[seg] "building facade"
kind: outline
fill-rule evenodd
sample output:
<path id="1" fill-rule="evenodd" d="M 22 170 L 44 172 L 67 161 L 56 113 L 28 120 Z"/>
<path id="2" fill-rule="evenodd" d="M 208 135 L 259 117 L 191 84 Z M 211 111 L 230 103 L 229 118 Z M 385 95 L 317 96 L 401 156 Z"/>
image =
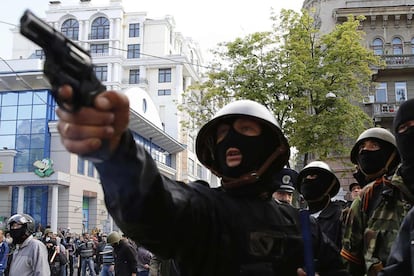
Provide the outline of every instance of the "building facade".
<path id="1" fill-rule="evenodd" d="M 412 22 L 414 10 L 414 5 L 413 1 L 403 0 L 384 1 L 378 0 L 305 0 L 302 7 L 313 12 L 322 33 L 327 33 L 333 30 L 335 25 L 345 22 L 349 16 L 365 16 L 360 27 L 365 33 L 363 44 L 384 60 L 385 68 L 373 68 L 373 84 L 371 90 L 362 92 L 363 100 L 360 104 L 361 108 L 372 118 L 373 122 L 372 126 L 382 127 L 392 131 L 393 119 L 401 102 L 414 97 L 414 28 Z M 355 181 L 349 172 L 353 170 L 353 166 L 344 167 L 344 162 L 333 163 L 333 169 L 345 176 L 341 179 L 342 185 L 346 186 Z"/>
<path id="2" fill-rule="evenodd" d="M 115 90 L 126 94 L 130 100 L 130 126 L 137 142 L 143 144 L 155 159 L 162 173 L 171 178 L 187 182 L 197 178 L 208 180 L 213 176 L 199 164 L 194 153 L 194 137 L 181 129 L 180 121 L 188 119 L 178 111 L 177 104 L 182 103 L 182 92 L 194 82 L 199 81 L 202 58 L 196 43 L 175 30 L 174 19 L 170 16 L 160 19 L 148 19 L 145 12 L 125 12 L 121 0 L 110 0 L 107 5 L 96 6 L 90 1 L 80 1 L 78 5 L 66 6 L 59 1 L 51 1 L 47 11 L 45 21 L 90 52 L 93 59 L 95 74 L 109 90 Z M 30 213 L 41 226 L 50 225 L 55 232 L 59 228 L 70 227 L 72 231 L 80 233 L 97 228 L 109 231 L 113 226 L 104 204 L 102 191 L 97 173 L 90 161 L 67 152 L 61 144 L 56 128 L 56 120 L 54 112 L 56 105 L 50 93 L 50 86 L 43 74 L 44 51 L 19 34 L 19 30 L 15 28 L 14 33 L 12 61 L 3 61 L 0 67 L 0 162 L 2 166 L 0 176 L 0 222 L 16 212 Z"/>
<path id="3" fill-rule="evenodd" d="M 414 30 L 412 22 L 414 10 L 414 2 L 406 0 L 395 0 L 391 1 L 371 0 L 366 1 L 356 0 L 309 0 L 304 2 L 303 7 L 314 11 L 322 33 L 331 32 L 335 25 L 346 21 L 349 15 L 365 17 L 360 27 L 366 34 L 362 43 L 376 54 L 382 57 L 386 65 L 379 69 L 374 68 L 373 77 L 374 84 L 371 91 L 363 95 L 364 99 L 361 106 L 373 119 L 373 123 L 377 126 L 391 129 L 393 118 L 401 102 L 414 96 Z"/>

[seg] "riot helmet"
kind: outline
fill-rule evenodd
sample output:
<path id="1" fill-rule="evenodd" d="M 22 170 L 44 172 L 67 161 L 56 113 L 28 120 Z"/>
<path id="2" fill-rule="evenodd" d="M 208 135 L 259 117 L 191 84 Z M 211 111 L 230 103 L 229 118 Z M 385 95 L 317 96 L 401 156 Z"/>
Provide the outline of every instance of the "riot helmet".
<path id="1" fill-rule="evenodd" d="M 369 181 L 377 177 L 387 174 L 393 173 L 400 162 L 400 156 L 398 152 L 395 137 L 391 132 L 383 128 L 375 127 L 366 130 L 359 135 L 352 149 L 350 158 L 352 163 L 358 165 L 359 170 L 364 174 L 366 179 Z M 360 150 L 361 145 L 368 140 L 376 141 L 380 145 L 380 149 L 375 151 L 368 151 Z"/>
<path id="2" fill-rule="evenodd" d="M 196 154 L 201 163 L 209 169 L 216 175 L 222 178 L 222 186 L 226 189 L 230 189 L 252 183 L 256 182 L 266 173 L 270 171 L 275 172 L 281 170 L 288 161 L 290 154 L 289 145 L 278 124 L 272 113 L 264 106 L 256 102 L 249 100 L 238 100 L 227 105 L 217 112 L 215 116 L 200 129 L 196 139 Z M 249 140 L 242 146 L 246 152 L 242 152 L 243 157 L 248 156 L 247 152 L 255 156 L 262 154 L 258 159 L 260 164 L 255 164 L 249 171 L 244 169 L 237 173 L 232 174 L 227 172 L 222 161 L 223 157 L 221 153 L 226 150 L 221 148 L 224 142 L 217 143 L 217 128 L 222 124 L 231 124 L 241 118 L 246 118 L 259 122 L 262 128 L 262 132 L 259 136 L 260 140 L 255 137 L 251 138 L 237 133 L 233 131 L 235 138 L 230 142 Z M 243 158 L 242 162 L 250 162 L 253 158 Z M 228 144 L 226 147 L 240 147 Z M 230 134 L 226 138 L 230 139 Z"/>
<path id="3" fill-rule="evenodd" d="M 15 214 L 9 218 L 7 224 L 14 244 L 20 244 L 24 242 L 24 240 L 35 232 L 35 224 L 34 220 L 30 215 L 26 214 Z"/>
<path id="4" fill-rule="evenodd" d="M 108 234 L 107 239 L 107 243 L 110 244 L 115 244 L 119 243 L 119 242 L 121 239 L 121 235 L 116 231 L 112 231 L 112 232 Z"/>
<path id="5" fill-rule="evenodd" d="M 299 173 L 298 180 L 297 179 L 298 190 L 303 196 L 307 202 L 311 213 L 315 213 L 325 208 L 329 203 L 332 197 L 336 196 L 339 191 L 340 187 L 340 183 L 338 179 L 328 164 L 322 161 L 313 161 L 304 167 Z"/>

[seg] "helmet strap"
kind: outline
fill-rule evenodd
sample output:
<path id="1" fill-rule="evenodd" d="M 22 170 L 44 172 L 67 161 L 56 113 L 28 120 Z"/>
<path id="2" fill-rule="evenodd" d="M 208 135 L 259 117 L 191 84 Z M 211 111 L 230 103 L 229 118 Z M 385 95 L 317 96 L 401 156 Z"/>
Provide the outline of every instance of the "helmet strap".
<path id="1" fill-rule="evenodd" d="M 390 165 L 394 160 L 397 154 L 395 149 L 391 154 L 387 161 L 385 165 L 381 170 L 377 172 L 372 174 L 368 174 L 363 171 L 362 168 L 360 168 L 363 173 L 366 177 L 365 177 L 368 182 L 371 178 L 372 179 L 382 176 L 390 171 L 388 170 Z"/>
<path id="2" fill-rule="evenodd" d="M 273 163 L 276 159 L 287 151 L 287 147 L 283 144 L 277 148 L 266 160 L 260 168 L 256 171 L 250 172 L 241 176 L 238 178 L 232 178 L 226 177 L 221 175 L 222 179 L 221 183 L 222 183 L 223 188 L 228 189 L 232 189 L 241 187 L 258 181 L 260 178 Z"/>
<path id="3" fill-rule="evenodd" d="M 319 198 L 313 199 L 304 199 L 308 202 L 309 202 L 313 203 L 318 202 L 325 198 L 327 195 L 330 199 L 331 198 L 330 193 L 333 187 L 335 186 L 336 182 L 336 178 L 334 177 L 330 185 L 326 190 Z"/>

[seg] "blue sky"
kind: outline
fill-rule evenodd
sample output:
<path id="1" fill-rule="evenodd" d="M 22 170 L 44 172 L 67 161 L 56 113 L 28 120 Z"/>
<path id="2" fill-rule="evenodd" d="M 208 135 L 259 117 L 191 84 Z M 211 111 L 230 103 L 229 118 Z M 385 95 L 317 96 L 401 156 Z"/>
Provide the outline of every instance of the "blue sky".
<path id="1" fill-rule="evenodd" d="M 246 0 L 211 0 L 207 1 L 179 0 L 174 1 L 168 0 L 123 0 L 123 5 L 127 11 L 147 12 L 148 17 L 153 18 L 161 18 L 168 14 L 173 16 L 176 22 L 176 31 L 181 32 L 184 36 L 192 38 L 200 44 L 201 49 L 205 52 L 213 48 L 220 42 L 233 40 L 237 37 L 240 37 L 258 31 L 265 31 L 271 29 L 271 22 L 269 18 L 271 14 L 271 9 L 278 11 L 282 8 L 289 9 L 300 10 L 303 0 L 291 0 L 287 1 L 275 0 L 260 0 L 256 1 Z M 45 12 L 49 6 L 49 0 L 13 0 L 3 4 L 0 10 L 0 31 L 2 43 L 0 45 L 0 57 L 6 59 L 10 59 L 11 55 L 12 43 L 11 24 L 18 24 L 20 17 L 26 9 L 30 9 L 40 17 L 45 17 Z M 109 3 L 110 0 L 91 0 L 91 5 L 100 5 Z M 80 0 L 61 0 L 62 5 L 77 4 Z"/>

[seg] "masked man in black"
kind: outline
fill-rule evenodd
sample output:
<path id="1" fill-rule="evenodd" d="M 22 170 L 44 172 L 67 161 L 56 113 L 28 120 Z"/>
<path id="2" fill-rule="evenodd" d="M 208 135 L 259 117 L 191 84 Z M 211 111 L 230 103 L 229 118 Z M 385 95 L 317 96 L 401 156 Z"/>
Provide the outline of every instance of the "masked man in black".
<path id="1" fill-rule="evenodd" d="M 414 98 L 402 103 L 398 110 L 393 125 L 398 149 L 401 155 L 402 163 L 398 169 L 395 178 L 401 177 L 407 188 L 414 194 L 414 109 Z M 401 226 L 396 239 L 392 246 L 390 255 L 387 261 L 387 265 L 380 274 L 381 276 L 390 275 L 414 275 L 414 253 L 413 255 L 414 238 L 413 234 L 414 230 L 414 209 L 410 209 Z"/>
<path id="2" fill-rule="evenodd" d="M 246 100 L 236 101 L 224 107 L 199 132 L 196 142 L 196 152 L 199 160 L 215 174 L 221 178 L 221 188 L 215 189 L 194 183 L 187 184 L 167 178 L 160 173 L 154 160 L 144 147 L 135 142 L 131 131 L 127 129 L 129 114 L 128 101 L 124 95 L 111 91 L 97 95 L 93 108 L 83 108 L 76 113 L 70 113 L 60 109 L 56 112 L 59 117 L 58 128 L 64 145 L 69 151 L 80 154 L 92 154 L 100 148 L 104 139 L 111 156 L 94 163 L 100 175 L 107 208 L 116 223 L 124 233 L 155 254 L 164 259 L 174 259 L 183 275 L 227 275 L 297 275 L 297 268 L 304 266 L 304 254 L 298 210 L 287 204 L 281 204 L 272 199 L 272 192 L 276 190 L 272 180 L 272 174 L 280 170 L 289 160 L 289 145 L 273 115 L 263 106 L 255 102 Z M 312 232 L 316 269 L 322 275 L 342 275 L 341 262 L 330 242 L 313 223 Z M 60 92 L 62 99 L 69 103 L 71 90 L 64 87 Z"/>

